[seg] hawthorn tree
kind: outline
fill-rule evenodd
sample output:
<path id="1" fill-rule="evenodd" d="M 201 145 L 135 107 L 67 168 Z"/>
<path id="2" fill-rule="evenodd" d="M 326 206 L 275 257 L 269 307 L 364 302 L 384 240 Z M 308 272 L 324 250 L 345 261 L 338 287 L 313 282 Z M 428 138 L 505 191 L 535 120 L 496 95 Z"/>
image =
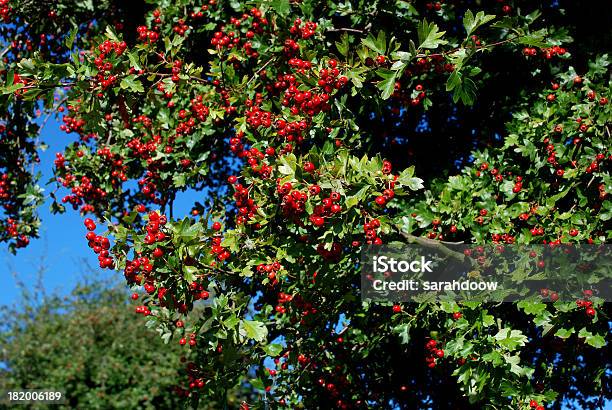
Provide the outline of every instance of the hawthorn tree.
<path id="1" fill-rule="evenodd" d="M 359 257 L 362 246 L 403 241 L 441 245 L 447 242 L 510 244 L 606 243 L 610 236 L 610 104 L 609 35 L 593 28 L 609 24 L 610 16 L 596 2 L 582 7 L 564 1 L 430 2 L 396 0 L 329 2 L 276 0 L 251 2 L 138 1 L 134 2 L 60 2 L 46 10 L 28 1 L 2 2 L 4 53 L 3 63 L 3 203 L 6 218 L 0 229 L 13 249 L 26 245 L 39 223 L 34 210 L 44 197 L 29 166 L 37 161 L 39 115 L 61 113 L 61 128 L 76 139 L 55 157 L 53 210 L 63 213 L 67 206 L 83 214 L 87 240 L 102 267 L 122 271 L 129 286 L 144 294 L 137 309 L 168 343 L 179 343 L 190 359 L 179 393 L 195 405 L 212 399 L 224 403 L 227 391 L 241 385 L 249 392 L 242 407 L 422 407 L 559 408 L 564 400 L 575 400 L 580 408 L 597 407 L 609 396 L 608 306 L 587 291 L 577 302 L 559 299 L 546 290 L 539 300 L 497 305 L 470 302 L 405 304 L 363 302 L 359 296 Z M 173 205 L 186 189 L 203 192 L 190 215 L 175 215 Z M 546 268 L 535 254 L 533 270 Z"/>

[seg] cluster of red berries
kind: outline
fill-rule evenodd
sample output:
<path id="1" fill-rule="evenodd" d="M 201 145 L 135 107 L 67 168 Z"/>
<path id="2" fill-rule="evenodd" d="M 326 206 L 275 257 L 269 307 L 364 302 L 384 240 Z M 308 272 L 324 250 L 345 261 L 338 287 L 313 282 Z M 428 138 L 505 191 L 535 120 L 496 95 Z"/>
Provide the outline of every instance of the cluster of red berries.
<path id="1" fill-rule="evenodd" d="M 308 128 L 307 121 L 303 120 L 288 122 L 282 119 L 277 121 L 276 121 L 275 125 L 278 130 L 278 135 L 283 138 L 289 142 L 295 142 L 300 145 L 304 139 L 303 134 Z"/>
<path id="2" fill-rule="evenodd" d="M 566 49 L 562 47 L 556 45 L 549 48 L 544 48 L 540 50 L 542 58 L 550 59 L 557 55 L 561 56 L 566 53 Z M 538 54 L 538 49 L 531 47 L 525 47 L 522 51 L 523 55 L 528 56 L 526 57 L 535 56 Z"/>
<path id="3" fill-rule="evenodd" d="M 192 282 L 189 288 L 193 295 L 195 300 L 206 300 L 208 299 L 210 295 L 208 291 L 206 291 L 204 285 L 201 283 L 196 282 Z"/>
<path id="4" fill-rule="evenodd" d="M 593 295 L 593 294 L 592 290 L 588 289 L 583 291 L 583 294 L 584 298 L 576 301 L 576 305 L 581 308 L 585 308 L 585 313 L 589 318 L 593 318 L 595 316 L 596 312 L 594 308 L 593 309 L 593 304 L 591 300 L 589 300 Z"/>
<path id="5" fill-rule="evenodd" d="M 179 345 L 183 346 L 187 344 L 188 343 L 190 347 L 196 346 L 197 342 L 196 337 L 197 339 L 197 335 L 195 333 L 191 333 L 189 336 L 189 340 L 188 340 L 184 337 L 180 339 L 179 340 Z"/>
<path id="6" fill-rule="evenodd" d="M 189 29 L 189 28 L 183 19 L 179 19 L 174 27 L 173 25 L 173 31 L 181 36 L 184 36 Z"/>
<path id="7" fill-rule="evenodd" d="M 138 180 L 138 184 L 140 187 L 141 193 L 149 200 L 156 204 L 162 204 L 161 196 L 160 192 L 158 197 L 157 186 L 154 180 L 159 176 L 154 172 L 149 170 L 145 173 L 144 177 Z"/>
<path id="8" fill-rule="evenodd" d="M 235 191 L 233 195 L 235 200 L 235 204 L 238 209 L 238 214 L 236 218 L 236 222 L 239 226 L 243 224 L 254 217 L 257 210 L 257 206 L 252 198 L 249 198 L 249 190 L 240 183 L 231 182 L 234 186 Z M 231 175 L 227 181 L 234 180 Z M 253 225 L 257 230 L 258 224 Z"/>
<path id="9" fill-rule="evenodd" d="M 376 218 L 364 223 L 363 228 L 365 235 L 366 239 L 366 243 L 369 244 L 382 245 L 383 243 L 382 239 L 378 235 L 377 231 L 380 227 L 380 221 Z"/>
<path id="10" fill-rule="evenodd" d="M 5 230 L 10 237 L 16 238 L 15 244 L 16 248 L 21 248 L 25 247 L 29 244 L 30 240 L 25 234 L 18 234 L 18 226 L 16 221 L 12 218 L 8 218 L 4 227 Z"/>
<path id="11" fill-rule="evenodd" d="M 546 288 L 542 288 L 544 289 L 540 289 L 540 296 L 544 299 L 549 299 L 552 303 L 556 302 L 559 298 L 559 294 Z M 534 254 L 536 253 L 532 251 L 533 255 Z"/>
<path id="12" fill-rule="evenodd" d="M 289 58 L 293 57 L 299 53 L 300 46 L 299 45 L 295 40 L 291 39 L 286 39 L 284 43 L 283 50 L 285 55 Z"/>
<path id="13" fill-rule="evenodd" d="M 245 13 L 240 18 L 232 17 L 229 24 L 239 30 L 231 31 L 230 28 L 223 26 L 219 31 L 215 32 L 211 41 L 211 45 L 219 49 L 225 48 L 229 50 L 233 48 L 238 48 L 241 43 L 241 33 L 240 29 L 244 23 L 250 24 L 245 34 L 246 40 L 242 47 L 248 57 L 257 58 L 260 54 L 253 48 L 253 44 L 250 40 L 254 38 L 256 34 L 263 34 L 264 30 L 268 25 L 268 20 L 262 16 L 261 10 L 254 8 L 250 10 L 250 15 Z"/>
<path id="14" fill-rule="evenodd" d="M 139 256 L 132 261 L 128 260 L 126 262 L 126 267 L 124 270 L 124 275 L 127 280 L 130 284 L 134 283 L 139 284 L 141 283 L 143 278 L 140 274 L 146 276 L 153 271 L 153 266 L 147 257 Z M 152 293 L 156 289 L 152 284 L 148 283 L 145 285 L 145 289 L 148 293 Z"/>
<path id="15" fill-rule="evenodd" d="M 271 127 L 272 123 L 272 113 L 267 111 L 262 110 L 258 105 L 254 105 L 250 109 L 245 110 L 246 121 L 248 125 L 255 129 L 260 127 L 267 128 Z M 247 107 L 249 106 L 247 103 Z"/>
<path id="16" fill-rule="evenodd" d="M 1 18 L 4 23 L 9 23 L 10 19 L 10 15 L 12 11 L 11 5 L 10 7 L 9 3 L 9 0 L 0 0 L 0 20 Z"/>
<path id="17" fill-rule="evenodd" d="M 319 227 L 323 226 L 325 222 L 325 218 L 330 218 L 333 216 L 342 212 L 342 207 L 339 202 L 342 200 L 340 193 L 334 191 L 330 193 L 328 197 L 321 198 L 321 203 L 317 205 L 313 208 L 313 212 L 309 219 L 315 227 Z"/>
<path id="18" fill-rule="evenodd" d="M 84 224 L 88 231 L 85 238 L 88 240 L 88 245 L 98 256 L 99 264 L 100 268 L 105 269 L 105 268 L 114 269 L 114 260 L 109 256 L 110 242 L 108 238 L 95 234 L 96 224 L 92 219 L 86 217 Z"/>
<path id="19" fill-rule="evenodd" d="M 209 10 L 209 5 L 205 5 L 207 4 L 200 6 L 200 10 L 191 12 L 190 14 L 190 18 L 195 19 L 199 19 L 205 16 L 203 12 L 205 12 Z"/>
<path id="20" fill-rule="evenodd" d="M 8 173 L 3 173 L 0 177 L 0 200 L 5 201 L 11 198 L 10 186 L 10 182 Z"/>
<path id="21" fill-rule="evenodd" d="M 325 244 L 323 243 L 318 244 L 316 250 L 318 254 L 322 256 L 326 260 L 332 262 L 337 262 L 340 258 L 342 254 L 342 245 L 337 242 L 333 242 L 330 250 L 325 249 Z"/>
<path id="22" fill-rule="evenodd" d="M 284 97 L 282 101 L 282 105 L 290 108 L 292 114 L 296 115 L 301 112 L 311 117 L 319 113 L 328 111 L 332 107 L 329 103 L 330 96 L 326 93 L 317 94 L 310 91 L 300 91 L 295 85 L 291 85 L 285 92 Z"/>
<path id="23" fill-rule="evenodd" d="M 211 253 L 216 256 L 217 260 L 222 261 L 220 262 L 227 260 L 231 255 L 229 250 L 221 246 L 222 239 L 221 235 L 217 234 L 218 235 L 213 236 L 211 243 L 212 244 L 211 249 Z"/>
<path id="24" fill-rule="evenodd" d="M 282 185 L 278 184 L 277 180 L 277 191 L 281 197 L 282 201 L 280 206 L 284 217 L 298 222 L 300 216 L 305 212 L 305 204 L 308 198 L 307 194 L 298 190 L 292 190 L 292 184 L 288 182 Z M 312 222 L 312 215 L 311 220 Z"/>
<path id="25" fill-rule="evenodd" d="M 145 305 L 140 305 L 135 308 L 135 312 L 138 314 L 141 314 L 146 317 L 151 315 L 151 311 L 149 307 Z"/>
<path id="26" fill-rule="evenodd" d="M 439 348 L 436 340 L 430 338 L 425 346 L 427 350 L 427 354 L 425 358 L 426 363 L 429 368 L 435 368 L 438 359 L 442 359 L 444 356 L 444 350 Z"/>
<path id="27" fill-rule="evenodd" d="M 440 11 L 444 2 L 444 0 L 439 0 L 441 1 L 433 2 L 427 2 L 425 5 L 426 9 L 430 11 L 434 10 L 435 11 Z"/>
<path id="28" fill-rule="evenodd" d="M 333 59 L 328 62 L 328 69 L 324 68 L 319 71 L 319 79 L 317 83 L 326 93 L 331 93 L 335 89 L 339 89 L 345 86 L 348 82 L 348 78 L 345 76 L 340 76 L 340 72 L 337 67 L 338 61 Z"/>
<path id="29" fill-rule="evenodd" d="M 444 237 L 442 233 L 438 233 L 441 229 L 441 223 L 440 219 L 436 218 L 432 220 L 432 231 L 427 234 L 427 238 L 430 239 L 438 239 L 443 240 Z M 413 218 L 417 216 L 417 214 L 412 214 Z"/>
<path id="30" fill-rule="evenodd" d="M 193 115 L 197 119 L 202 122 L 206 121 L 210 112 L 209 108 L 203 104 L 203 99 L 202 95 L 198 95 L 193 99 L 191 99 L 190 104 L 190 109 Z"/>
<path id="31" fill-rule="evenodd" d="M 385 207 L 387 203 L 393 199 L 395 195 L 394 186 L 395 188 L 395 180 L 398 178 L 395 175 L 394 181 L 390 181 L 387 188 L 383 190 L 383 195 L 380 195 L 375 198 L 375 203 L 381 207 Z M 385 175 L 391 175 L 392 166 L 390 162 L 385 160 L 382 166 L 382 173 Z"/>
<path id="32" fill-rule="evenodd" d="M 125 42 L 113 42 L 106 40 L 97 47 L 100 53 L 94 60 L 94 63 L 98 69 L 98 73 L 96 74 L 95 78 L 102 90 L 105 90 L 115 85 L 118 79 L 117 75 L 111 73 L 114 67 L 110 61 L 105 61 L 106 57 L 114 51 L 117 56 L 121 56 L 128 46 Z M 98 96 L 102 97 L 103 93 L 99 93 Z"/>
<path id="33" fill-rule="evenodd" d="M 86 124 L 85 120 L 81 118 L 77 118 L 76 116 L 63 116 L 62 119 L 63 124 L 61 124 L 59 128 L 63 131 L 67 133 L 75 132 L 81 134 L 83 126 Z M 69 111 L 71 108 L 69 105 Z"/>
<path id="34" fill-rule="evenodd" d="M 515 242 L 515 238 L 513 235 L 506 233 L 501 234 L 497 233 L 492 233 L 491 235 L 491 239 L 494 244 L 498 244 L 502 242 L 508 244 L 512 244 Z"/>
<path id="35" fill-rule="evenodd" d="M 153 211 L 148 214 L 148 222 L 145 227 L 147 234 L 145 237 L 144 242 L 145 244 L 150 245 L 167 240 L 166 234 L 161 230 L 163 226 L 167 224 L 167 217 L 156 212 Z M 153 256 L 156 258 L 163 256 L 163 252 L 157 247 L 153 252 Z"/>
<path id="36" fill-rule="evenodd" d="M 278 295 L 278 303 L 275 307 L 275 311 L 281 314 L 285 314 L 287 310 L 285 306 L 283 306 L 284 304 L 292 301 L 293 300 L 293 296 L 289 294 L 287 294 L 283 292 L 279 292 Z"/>
<path id="37" fill-rule="evenodd" d="M 259 264 L 256 268 L 258 272 L 262 274 L 266 274 L 272 285 L 276 285 L 278 282 L 277 276 L 278 272 L 282 269 L 282 265 L 277 261 L 269 264 Z"/>
<path id="38" fill-rule="evenodd" d="M 264 162 L 265 154 L 254 147 L 244 151 L 244 156 L 246 156 L 248 165 L 253 172 L 258 175 L 263 179 L 269 178 L 272 172 L 272 167 L 268 164 Z M 273 156 L 273 151 L 272 154 L 268 154 Z"/>
<path id="39" fill-rule="evenodd" d="M 159 35 L 158 30 L 153 29 L 153 30 L 150 29 L 145 26 L 139 26 L 138 28 L 137 26 L 137 31 L 139 38 L 140 42 L 146 43 L 153 44 L 157 42 L 159 38 Z"/>
<path id="40" fill-rule="evenodd" d="M 82 176 L 80 180 L 80 184 L 71 187 L 72 195 L 67 195 L 62 198 L 62 203 L 71 203 L 74 210 L 78 209 L 78 206 L 84 204 L 80 211 L 89 212 L 93 209 L 91 204 L 103 201 L 107 194 L 102 188 L 94 186 L 91 181 L 87 176 Z M 76 177 L 68 173 L 64 178 L 58 178 L 58 182 L 62 183 L 63 187 L 69 187 L 72 183 L 76 181 Z"/>
<path id="41" fill-rule="evenodd" d="M 178 83 L 180 80 L 179 74 L 180 74 L 183 62 L 179 60 L 175 60 L 172 64 L 171 74 L 172 72 L 171 81 L 174 83 Z"/>
<path id="42" fill-rule="evenodd" d="M 545 407 L 541 405 L 540 406 L 536 400 L 530 400 L 529 404 L 530 408 L 531 408 L 535 410 L 545 410 Z"/>
<path id="43" fill-rule="evenodd" d="M 317 27 L 317 24 L 313 22 L 302 22 L 302 20 L 298 18 L 294 22 L 293 26 L 290 29 L 290 33 L 298 36 L 304 39 L 308 39 L 314 35 Z"/>
<path id="44" fill-rule="evenodd" d="M 605 160 L 606 160 L 606 156 L 602 153 L 600 153 L 596 155 L 594 160 L 586 167 L 585 172 L 587 173 L 591 173 L 595 171 L 599 170 L 599 163 Z M 608 159 L 612 159 L 612 157 L 608 157 Z"/>
<path id="45" fill-rule="evenodd" d="M 300 74 L 307 74 L 308 71 L 311 70 L 313 66 L 311 61 L 306 60 L 302 60 L 296 57 L 292 58 L 291 57 L 288 61 L 289 66 L 293 67 Z M 295 79 L 293 76 L 293 81 L 295 81 Z M 280 89 L 280 86 L 276 87 Z M 285 88 L 286 86 L 282 87 Z"/>
<path id="46" fill-rule="evenodd" d="M 155 135 L 151 141 L 143 142 L 140 137 L 136 137 L 127 142 L 126 146 L 130 149 L 129 156 L 135 158 L 139 158 L 147 160 L 153 156 L 157 149 L 157 143 L 161 141 L 161 136 Z"/>
<path id="47" fill-rule="evenodd" d="M 523 184 L 523 179 L 521 176 L 517 176 L 515 181 L 515 185 L 513 186 L 512 191 L 514 193 L 518 193 L 522 190 Z"/>
<path id="48" fill-rule="evenodd" d="M 412 94 L 416 94 L 410 101 L 411 106 L 415 106 L 419 105 L 426 96 L 426 92 L 423 85 L 421 84 L 417 84 L 414 89 L 414 90 Z"/>

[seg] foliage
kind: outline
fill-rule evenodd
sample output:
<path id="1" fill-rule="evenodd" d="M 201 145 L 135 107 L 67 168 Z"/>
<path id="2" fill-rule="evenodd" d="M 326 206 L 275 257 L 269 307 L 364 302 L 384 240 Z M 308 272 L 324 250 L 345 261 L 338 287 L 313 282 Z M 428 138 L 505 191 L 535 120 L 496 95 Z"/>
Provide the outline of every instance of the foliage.
<path id="1" fill-rule="evenodd" d="M 609 374 L 607 343 L 609 309 L 598 297 L 500 306 L 433 303 L 397 306 L 363 303 L 359 297 L 358 263 L 361 245 L 407 240 L 515 243 L 608 242 L 610 237 L 610 72 L 605 47 L 592 43 L 583 21 L 561 2 L 429 3 L 399 1 L 291 2 L 286 0 L 200 3 L 182 0 L 135 3 L 129 11 L 103 3 L 84 12 L 38 19 L 25 13 L 27 2 L 16 2 L 14 23 L 35 45 L 43 41 L 38 31 L 48 23 L 59 36 L 43 38 L 54 47 L 14 46 L 4 63 L 5 82 L 3 103 L 8 113 L 31 125 L 42 101 L 46 112 L 64 112 L 62 129 L 78 139 L 56 158 L 54 172 L 59 185 L 71 191 L 52 208 L 61 213 L 66 203 L 106 224 L 108 232 L 96 233 L 96 221 L 86 218 L 87 238 L 102 267 L 122 270 L 129 285 L 145 291 L 140 311 L 165 340 L 180 344 L 193 361 L 181 392 L 195 404 L 225 400 L 226 392 L 240 385 L 252 391 L 247 400 L 257 405 L 316 408 L 333 403 L 336 408 L 451 406 L 530 408 L 546 403 L 557 409 L 564 398 L 578 399 L 582 408 L 595 406 L 592 396 L 606 397 Z M 174 217 L 173 204 L 187 188 L 202 191 L 209 203 L 196 203 L 191 216 Z M 23 217 L 21 234 L 35 234 L 35 222 Z M 32 215 L 29 202 L 15 207 Z M 20 143 L 9 148 L 23 155 Z"/>
<path id="2" fill-rule="evenodd" d="M 0 389 L 59 389 L 66 393 L 66 408 L 108 409 L 113 408 L 167 408 L 179 406 L 179 400 L 173 391 L 177 371 L 181 368 L 179 348 L 167 346 L 156 336 L 154 331 L 144 328 L 126 301 L 126 291 L 118 287 L 108 287 L 107 283 L 95 281 L 78 285 L 69 296 L 63 297 L 55 295 L 27 295 L 20 307 L 14 309 L 4 306 L 1 312 L 2 328 L 0 335 L 0 358 L 4 365 L 0 371 Z"/>

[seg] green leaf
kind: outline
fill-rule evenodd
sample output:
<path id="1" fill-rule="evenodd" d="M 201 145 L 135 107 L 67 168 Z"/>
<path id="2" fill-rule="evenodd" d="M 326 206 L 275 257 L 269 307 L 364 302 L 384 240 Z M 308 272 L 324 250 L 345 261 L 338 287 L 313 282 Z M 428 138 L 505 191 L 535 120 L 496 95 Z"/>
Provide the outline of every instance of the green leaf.
<path id="1" fill-rule="evenodd" d="M 424 188 L 423 181 L 421 178 L 413 177 L 414 171 L 414 166 L 411 166 L 403 171 L 399 176 L 397 182 L 402 185 L 405 186 L 414 191 Z"/>
<path id="2" fill-rule="evenodd" d="M 134 75 L 129 75 L 121 80 L 120 84 L 120 88 L 123 89 L 129 89 L 134 92 L 140 92 L 140 93 L 144 92 L 144 88 L 142 84 L 139 80 L 136 79 Z"/>
<path id="3" fill-rule="evenodd" d="M 22 88 L 26 84 L 20 83 L 16 83 L 18 84 L 12 84 L 12 85 L 7 87 L 3 87 L 2 92 L 4 94 L 11 94 L 18 90 Z"/>
<path id="4" fill-rule="evenodd" d="M 542 311 L 546 310 L 546 306 L 548 306 L 544 303 L 524 300 L 520 301 L 517 305 L 518 308 L 523 310 L 526 314 L 537 315 L 541 313 Z"/>
<path id="5" fill-rule="evenodd" d="M 198 269 L 194 266 L 189 266 L 185 265 L 183 266 L 184 278 L 185 280 L 190 283 L 195 281 L 197 279 L 195 275 L 198 271 Z"/>
<path id="6" fill-rule="evenodd" d="M 272 9 L 281 16 L 284 17 L 288 16 L 291 10 L 290 0 L 273 0 L 271 4 Z"/>
<path id="7" fill-rule="evenodd" d="M 385 55 L 386 51 L 386 36 L 385 32 L 381 30 L 375 39 L 371 33 L 364 39 L 362 39 L 362 44 L 381 55 Z"/>
<path id="8" fill-rule="evenodd" d="M 446 31 L 439 31 L 438 26 L 434 23 L 428 23 L 425 18 L 418 26 L 417 31 L 419 44 L 419 48 L 436 49 L 439 45 L 443 45 L 448 43 L 447 41 L 442 39 L 442 38 Z"/>
<path id="9" fill-rule="evenodd" d="M 475 17 L 470 10 L 467 10 L 464 16 L 463 21 L 464 27 L 466 30 L 467 36 L 469 36 L 481 26 L 487 23 L 492 20 L 497 16 L 493 15 L 485 15 L 483 11 L 478 12 Z"/>
<path id="10" fill-rule="evenodd" d="M 447 80 L 446 85 L 446 91 L 452 91 L 456 88 L 461 85 L 461 76 L 458 70 L 454 70 L 451 74 Z"/>
<path id="11" fill-rule="evenodd" d="M 456 70 L 451 75 L 447 81 L 447 91 L 454 90 L 453 98 L 453 102 L 457 103 L 460 99 L 466 106 L 472 105 L 475 101 L 477 88 L 473 80 L 467 77 L 464 77 L 461 73 Z"/>
<path id="12" fill-rule="evenodd" d="M 263 322 L 248 320 L 241 320 L 239 328 L 239 333 L 242 337 L 255 340 L 255 341 L 260 342 L 264 341 L 267 337 L 268 331 Z"/>
<path id="13" fill-rule="evenodd" d="M 345 58 L 348 54 L 349 47 L 349 43 L 348 34 L 344 32 L 341 37 L 341 42 L 335 42 L 336 47 L 341 55 L 345 56 Z"/>
<path id="14" fill-rule="evenodd" d="M 70 32 L 70 34 L 66 39 L 65 44 L 68 49 L 71 50 L 74 44 L 75 39 L 78 32 L 78 27 L 75 25 Z"/>
<path id="15" fill-rule="evenodd" d="M 137 55 L 134 53 L 128 53 L 128 57 L 131 65 L 137 70 L 139 71 L 141 70 L 141 66 Z"/>
<path id="16" fill-rule="evenodd" d="M 384 69 L 380 69 L 376 73 L 384 79 L 377 84 L 377 88 L 382 91 L 381 98 L 386 100 L 392 95 L 395 89 L 395 86 L 397 71 L 393 71 Z"/>
<path id="17" fill-rule="evenodd" d="M 254 389 L 259 390 L 263 390 L 265 389 L 265 385 L 261 379 L 259 378 L 255 379 L 250 380 L 250 384 L 252 385 Z"/>
<path id="18" fill-rule="evenodd" d="M 270 345 L 266 345 L 263 349 L 266 353 L 267 354 L 272 357 L 276 357 L 279 356 L 283 349 L 283 346 L 280 344 L 268 344 Z"/>
<path id="19" fill-rule="evenodd" d="M 555 336 L 565 339 L 569 338 L 575 331 L 576 330 L 572 327 L 573 328 L 567 329 L 562 328 L 557 330 L 557 332 L 555 332 Z"/>
<path id="20" fill-rule="evenodd" d="M 578 335 L 579 338 L 584 338 L 586 343 L 596 348 L 600 348 L 606 345 L 605 337 L 601 335 L 594 334 L 582 327 Z"/>
<path id="21" fill-rule="evenodd" d="M 109 25 L 107 25 L 105 29 L 105 32 L 108 38 L 113 41 L 115 42 L 119 42 L 120 41 L 116 34 L 115 33 Z"/>
<path id="22" fill-rule="evenodd" d="M 526 336 L 519 330 L 507 328 L 502 328 L 494 337 L 500 346 L 505 347 L 506 349 L 511 351 L 516 349 L 516 347 L 520 346 L 524 346 L 528 340 Z"/>
<path id="23" fill-rule="evenodd" d="M 295 175 L 297 165 L 296 162 L 297 160 L 294 154 L 291 154 L 280 157 L 280 161 L 281 165 L 278 168 L 278 170 L 281 174 L 293 176 Z"/>
<path id="24" fill-rule="evenodd" d="M 400 324 L 393 329 L 393 332 L 399 335 L 402 344 L 408 344 L 410 341 L 410 332 L 411 326 L 408 324 Z"/>

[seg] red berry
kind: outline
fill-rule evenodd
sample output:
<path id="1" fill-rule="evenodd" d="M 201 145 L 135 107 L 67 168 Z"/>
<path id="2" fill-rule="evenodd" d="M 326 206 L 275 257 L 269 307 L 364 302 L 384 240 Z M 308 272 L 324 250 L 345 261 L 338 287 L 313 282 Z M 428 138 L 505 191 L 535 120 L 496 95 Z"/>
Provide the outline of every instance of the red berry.
<path id="1" fill-rule="evenodd" d="M 92 219 L 88 218 L 87 217 L 84 221 L 84 224 L 86 228 L 90 231 L 92 231 L 96 229 L 96 225 L 94 221 Z"/>
<path id="2" fill-rule="evenodd" d="M 217 222 L 214 222 L 212 226 L 212 229 L 216 231 L 219 231 L 221 228 L 221 223 Z"/>
<path id="3" fill-rule="evenodd" d="M 310 173 L 314 172 L 315 168 L 315 165 L 311 162 L 305 162 L 303 166 L 304 171 Z"/>

